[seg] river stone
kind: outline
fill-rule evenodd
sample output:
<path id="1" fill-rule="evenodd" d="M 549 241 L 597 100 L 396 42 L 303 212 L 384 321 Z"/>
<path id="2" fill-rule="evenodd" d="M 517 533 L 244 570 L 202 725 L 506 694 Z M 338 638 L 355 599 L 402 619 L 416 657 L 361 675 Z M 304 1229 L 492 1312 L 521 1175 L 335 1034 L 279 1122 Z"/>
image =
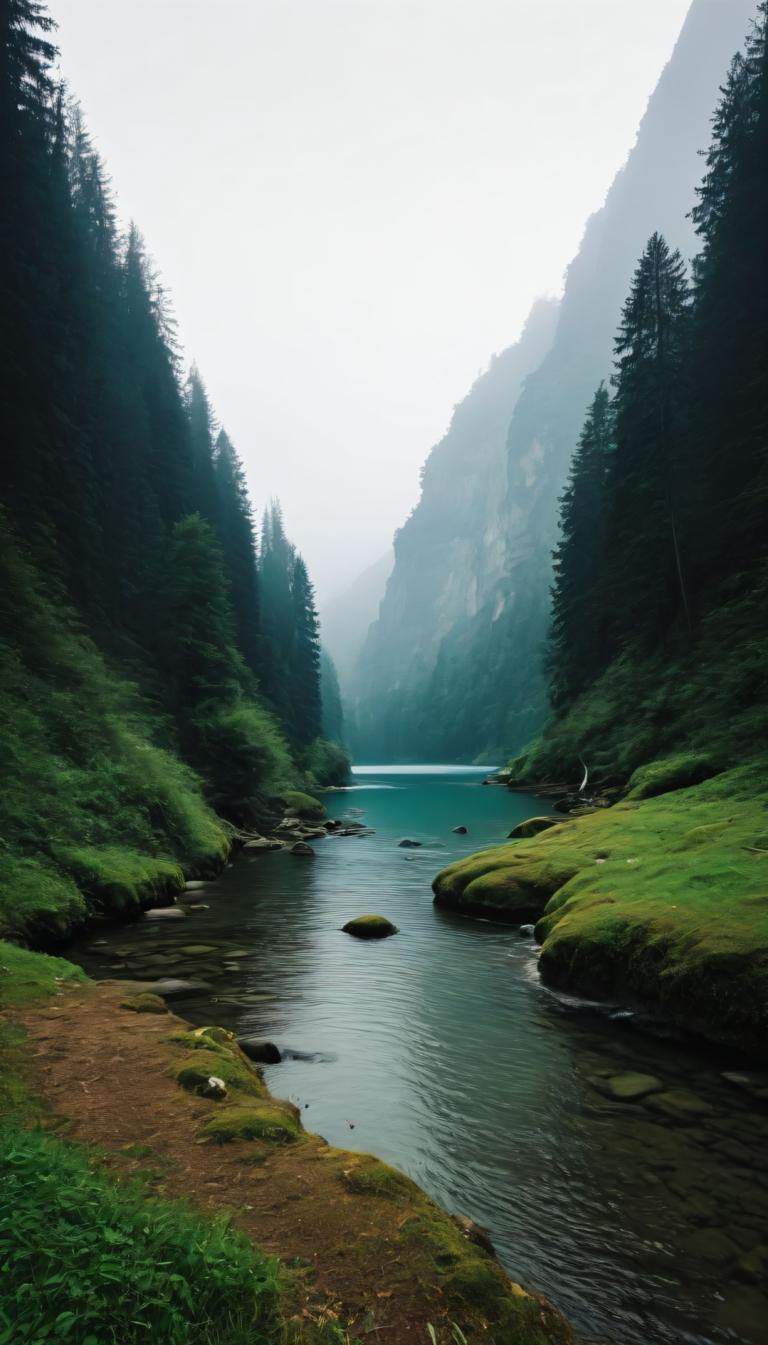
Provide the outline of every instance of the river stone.
<path id="1" fill-rule="evenodd" d="M 628 1072 L 622 1074 L 614 1075 L 605 1080 L 600 1082 L 600 1090 L 605 1089 L 611 1097 L 621 1101 L 635 1101 L 663 1090 L 664 1086 L 661 1080 L 648 1074 Z"/>
<path id="2" fill-rule="evenodd" d="M 166 907 L 151 908 L 145 912 L 145 918 L 150 920 L 169 919 L 182 919 L 186 917 L 186 912 L 178 906 L 170 906 Z"/>
<path id="3" fill-rule="evenodd" d="M 185 891 L 196 891 L 207 887 L 210 883 L 206 880 L 190 880 L 185 883 Z"/>
<path id="4" fill-rule="evenodd" d="M 464 825 L 463 825 L 452 828 L 453 834 L 457 834 L 464 835 L 468 833 L 468 828 Z"/>
<path id="5" fill-rule="evenodd" d="M 177 952 L 182 955 L 196 956 L 216 953 L 220 951 L 219 947 L 209 944 L 186 944 L 178 947 Z"/>
<path id="6" fill-rule="evenodd" d="M 535 924 L 524 924 L 519 926 L 518 933 L 521 938 L 533 938 L 535 931 Z"/>
<path id="7" fill-rule="evenodd" d="M 153 993 L 164 996 L 182 995 L 205 990 L 209 988 L 205 982 L 178 978 L 163 978 L 150 983 L 145 986 L 145 990 L 149 993 Z"/>
<path id="8" fill-rule="evenodd" d="M 721 1229 L 713 1228 L 698 1228 L 685 1241 L 686 1250 L 696 1257 L 713 1264 L 724 1266 L 737 1259 L 739 1250 L 735 1244 Z"/>
<path id="9" fill-rule="evenodd" d="M 422 843 L 416 840 L 405 838 L 399 842 L 399 847 L 413 849 L 421 847 Z"/>
<path id="10" fill-rule="evenodd" d="M 246 842 L 243 848 L 248 851 L 255 852 L 264 852 L 280 850 L 284 848 L 283 844 L 280 840 L 272 838 L 255 838 Z"/>
<path id="11" fill-rule="evenodd" d="M 376 914 L 359 916 L 348 922 L 342 927 L 344 932 L 361 939 L 379 939 L 388 937 L 398 932 L 397 928 L 385 917 Z"/>
<path id="12" fill-rule="evenodd" d="M 682 1089 L 677 1089 L 658 1093 L 648 1098 L 646 1105 L 661 1113 L 670 1119 L 684 1123 L 696 1117 L 711 1114 L 713 1110 L 712 1106 L 692 1092 Z"/>
<path id="13" fill-rule="evenodd" d="M 254 1037 L 237 1037 L 237 1043 L 244 1054 L 254 1061 L 268 1064 L 281 1063 L 282 1057 L 279 1048 L 272 1042 Z"/>
<path id="14" fill-rule="evenodd" d="M 316 854 L 314 850 L 306 841 L 300 840 L 291 846 L 290 853 L 294 855 L 306 857 L 312 857 Z"/>

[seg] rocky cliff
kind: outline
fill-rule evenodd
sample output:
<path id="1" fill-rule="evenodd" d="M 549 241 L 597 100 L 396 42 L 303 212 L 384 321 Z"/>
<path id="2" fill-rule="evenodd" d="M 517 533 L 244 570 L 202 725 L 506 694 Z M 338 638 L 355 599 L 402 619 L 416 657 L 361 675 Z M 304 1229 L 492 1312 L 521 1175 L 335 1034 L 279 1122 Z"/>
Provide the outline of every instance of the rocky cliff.
<path id="1" fill-rule="evenodd" d="M 544 662 L 549 610 L 550 559 L 557 532 L 557 503 L 588 402 L 601 379 L 610 377 L 614 334 L 636 261 L 651 232 L 658 229 L 689 258 L 697 247 L 689 215 L 703 168 L 699 152 L 708 145 L 710 120 L 731 55 L 739 48 L 756 9 L 755 0 L 694 0 L 674 51 L 651 98 L 632 151 L 613 184 L 602 209 L 589 220 L 579 252 L 568 271 L 556 325 L 553 305 L 537 305 L 520 342 L 496 359 L 456 410 L 448 434 L 431 452 L 424 472 L 420 502 L 395 539 L 395 564 L 380 611 L 362 651 L 352 694 L 356 756 L 389 760 L 493 758 L 517 749 L 538 730 L 546 713 Z"/>

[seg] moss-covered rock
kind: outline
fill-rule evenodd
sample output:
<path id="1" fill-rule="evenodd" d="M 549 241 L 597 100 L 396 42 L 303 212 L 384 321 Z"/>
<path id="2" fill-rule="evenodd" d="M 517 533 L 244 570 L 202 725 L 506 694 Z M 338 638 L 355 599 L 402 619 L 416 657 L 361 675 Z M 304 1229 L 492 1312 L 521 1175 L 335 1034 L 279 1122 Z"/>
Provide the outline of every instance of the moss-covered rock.
<path id="1" fill-rule="evenodd" d="M 287 816 L 311 820 L 322 820 L 326 814 L 326 810 L 321 801 L 301 791 L 289 790 L 282 793 L 280 797 L 285 806 Z"/>
<path id="2" fill-rule="evenodd" d="M 549 898 L 576 873 L 576 866 L 567 862 L 533 859 L 517 845 L 509 844 L 470 856 L 449 866 L 438 874 L 433 884 L 436 904 L 447 906 L 467 914 L 476 914 L 514 924 L 528 923 L 541 915 Z"/>
<path id="3" fill-rule="evenodd" d="M 413 1182 L 395 1169 L 377 1159 L 364 1154 L 354 1165 L 343 1169 L 341 1175 L 342 1180 L 347 1189 L 357 1194 L 382 1196 L 393 1200 L 411 1198 L 421 1193 Z"/>
<path id="4" fill-rule="evenodd" d="M 349 921 L 342 927 L 343 931 L 359 939 L 381 939 L 397 933 L 398 929 L 385 917 L 375 914 L 370 914 L 357 917 Z"/>
<path id="5" fill-rule="evenodd" d="M 526 819 L 516 825 L 509 834 L 509 839 L 528 839 L 537 835 L 544 831 L 562 823 L 563 819 L 559 817 L 538 816 Z"/>
<path id="6" fill-rule="evenodd" d="M 169 1012 L 165 1001 L 158 995 L 150 992 L 146 992 L 128 998 L 121 1002 L 120 1007 L 137 1013 L 148 1013 L 161 1014 Z"/>
<path id="7" fill-rule="evenodd" d="M 295 1143 L 301 1136 L 301 1128 L 297 1110 L 286 1102 L 266 1101 L 257 1105 L 241 1106 L 227 1106 L 213 1113 L 203 1124 L 200 1132 L 202 1136 L 216 1143 L 263 1140 L 279 1144 Z"/>
<path id="8" fill-rule="evenodd" d="M 201 1033 L 175 1033 L 169 1040 L 186 1048 L 186 1054 L 172 1066 L 174 1076 L 179 1084 L 189 1091 L 207 1095 L 209 1078 L 214 1077 L 222 1080 L 227 1089 L 252 1098 L 262 1099 L 269 1096 L 265 1085 L 256 1069 L 239 1049 L 236 1043 L 230 1040 L 218 1041 L 210 1034 L 224 1029 L 206 1029 Z"/>

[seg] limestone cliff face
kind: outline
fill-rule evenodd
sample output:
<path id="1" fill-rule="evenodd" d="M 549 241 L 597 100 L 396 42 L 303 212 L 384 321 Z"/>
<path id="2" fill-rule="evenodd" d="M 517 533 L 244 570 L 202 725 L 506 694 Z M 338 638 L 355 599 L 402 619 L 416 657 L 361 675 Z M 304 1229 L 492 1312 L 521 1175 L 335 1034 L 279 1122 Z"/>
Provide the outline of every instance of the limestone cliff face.
<path id="1" fill-rule="evenodd" d="M 694 0 L 677 44 L 650 101 L 636 143 L 600 210 L 589 220 L 580 251 L 569 269 L 555 331 L 553 306 L 537 306 L 520 343 L 499 357 L 456 410 L 448 435 L 429 455 L 419 504 L 395 541 L 395 564 L 377 622 L 372 626 L 358 666 L 353 707 L 357 755 L 399 760 L 500 757 L 516 749 L 539 729 L 547 710 L 543 661 L 548 627 L 552 548 L 557 536 L 557 505 L 587 405 L 600 381 L 611 376 L 613 337 L 636 262 L 650 234 L 658 229 L 690 259 L 697 247 L 689 216 L 702 170 L 700 151 L 708 146 L 710 121 L 731 56 L 740 47 L 756 9 L 756 0 Z"/>

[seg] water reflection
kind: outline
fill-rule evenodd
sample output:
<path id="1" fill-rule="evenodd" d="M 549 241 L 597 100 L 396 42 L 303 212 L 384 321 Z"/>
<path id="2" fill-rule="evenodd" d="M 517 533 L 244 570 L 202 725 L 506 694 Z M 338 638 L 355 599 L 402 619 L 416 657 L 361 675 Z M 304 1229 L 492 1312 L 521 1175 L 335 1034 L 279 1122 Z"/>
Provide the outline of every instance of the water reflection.
<path id="1" fill-rule="evenodd" d="M 592 1341 L 621 1345 L 739 1340 L 755 1345 L 768 1341 L 766 1302 L 768 1179 L 766 1112 L 720 1077 L 729 1064 L 653 1040 L 540 986 L 533 945 L 512 929 L 464 921 L 433 907 L 429 883 L 436 869 L 456 856 L 504 839 L 514 823 L 542 810 L 539 801 L 480 785 L 480 773 L 431 770 L 359 775 L 355 789 L 327 797 L 334 816 L 359 807 L 376 834 L 319 840 L 313 861 L 284 854 L 244 854 L 218 880 L 190 893 L 186 920 L 138 923 L 78 949 L 82 962 L 92 974 L 189 977 L 203 986 L 179 998 L 179 1009 L 198 1022 L 215 1020 L 244 1033 L 268 1037 L 289 1050 L 286 1061 L 265 1071 L 271 1088 L 303 1106 L 306 1124 L 337 1144 L 372 1151 L 403 1168 L 452 1210 L 468 1214 L 490 1229 L 503 1260 L 516 1277 L 547 1292 Z M 376 910 L 392 919 L 402 933 L 383 942 L 361 943 L 339 932 L 347 918 Z M 658 1090 L 630 1103 L 610 1096 L 610 1079 L 631 1071 L 658 1080 Z M 404 836 L 421 842 L 415 851 L 398 848 Z"/>

